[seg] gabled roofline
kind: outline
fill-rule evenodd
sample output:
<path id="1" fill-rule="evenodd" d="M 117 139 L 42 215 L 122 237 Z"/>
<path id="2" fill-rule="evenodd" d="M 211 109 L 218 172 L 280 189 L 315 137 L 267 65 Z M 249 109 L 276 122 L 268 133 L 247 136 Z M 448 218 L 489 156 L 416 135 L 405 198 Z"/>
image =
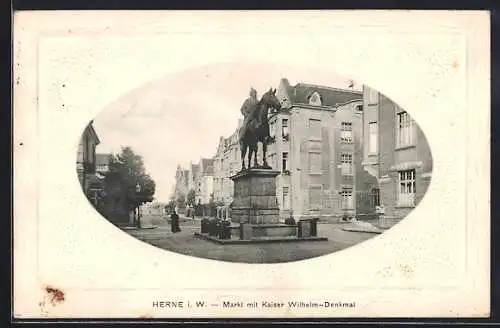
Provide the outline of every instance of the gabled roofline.
<path id="1" fill-rule="evenodd" d="M 88 127 L 86 127 L 95 138 L 97 142 L 96 141 L 96 145 L 100 144 L 100 140 L 93 126 L 93 120 L 86 126 Z"/>

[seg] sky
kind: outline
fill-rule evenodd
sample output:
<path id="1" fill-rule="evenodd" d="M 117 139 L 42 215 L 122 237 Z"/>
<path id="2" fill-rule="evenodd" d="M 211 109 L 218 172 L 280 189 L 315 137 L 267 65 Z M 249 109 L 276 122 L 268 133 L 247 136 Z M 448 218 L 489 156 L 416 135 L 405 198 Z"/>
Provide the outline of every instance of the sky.
<path id="1" fill-rule="evenodd" d="M 198 163 L 201 157 L 209 158 L 215 154 L 220 137 L 228 137 L 234 132 L 241 117 L 240 109 L 252 86 L 256 89 L 259 97 L 271 87 L 278 88 L 281 78 L 287 78 L 292 86 L 299 82 L 348 89 L 349 78 L 339 76 L 332 72 L 280 66 L 246 63 L 226 63 L 192 69 L 169 75 L 162 79 L 148 83 L 123 96 L 102 110 L 94 119 L 94 127 L 101 142 L 96 148 L 97 153 L 119 153 L 122 146 L 130 146 L 135 152 L 143 157 L 146 170 L 156 182 L 155 200 L 167 203 L 175 183 L 175 174 L 178 164 L 187 169 L 190 162 Z M 362 85 L 355 82 L 354 89 L 360 90 Z"/>

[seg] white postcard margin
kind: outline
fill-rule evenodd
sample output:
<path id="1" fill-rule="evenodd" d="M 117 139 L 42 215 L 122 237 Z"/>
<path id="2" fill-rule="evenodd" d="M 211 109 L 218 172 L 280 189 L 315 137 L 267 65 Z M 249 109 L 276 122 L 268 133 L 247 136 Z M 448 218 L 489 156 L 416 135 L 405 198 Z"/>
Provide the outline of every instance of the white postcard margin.
<path id="1" fill-rule="evenodd" d="M 302 12 L 20 12 L 14 18 L 14 315 L 19 318 L 124 317 L 283 317 L 456 317 L 487 316 L 489 312 L 489 182 L 489 134 L 490 80 L 489 14 L 484 12 L 341 11 Z M 85 124 L 103 108 L 124 94 L 158 78 L 193 67 L 228 61 L 258 61 L 325 69 L 373 86 L 410 111 L 424 131 L 430 143 L 434 161 L 433 179 L 426 197 L 404 222 L 383 235 L 341 252 L 309 260 L 282 264 L 248 265 L 198 259 L 163 251 L 136 241 L 114 228 L 96 214 L 80 192 L 74 162 L 78 138 Z M 152 302 L 162 300 L 215 303 L 219 304 L 225 300 L 248 302 L 331 301 L 357 302 L 355 308 L 329 309 L 297 308 L 223 309 L 219 307 L 152 308 Z M 64 291 L 66 300 L 56 306 L 44 301 L 48 284 Z M 61 96 L 60 81 L 66 81 L 72 90 Z M 254 47 L 254 41 L 265 45 L 265 50 Z M 60 110 L 62 98 L 70 109 Z M 404 274 L 409 266 L 413 275 Z"/>

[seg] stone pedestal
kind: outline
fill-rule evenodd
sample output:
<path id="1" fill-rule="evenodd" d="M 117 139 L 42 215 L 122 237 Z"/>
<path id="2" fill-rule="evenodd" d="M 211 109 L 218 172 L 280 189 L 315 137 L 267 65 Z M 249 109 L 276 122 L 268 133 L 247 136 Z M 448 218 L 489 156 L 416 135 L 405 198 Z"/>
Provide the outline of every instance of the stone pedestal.
<path id="1" fill-rule="evenodd" d="M 305 237 L 311 237 L 312 235 L 311 230 L 312 224 L 312 220 L 299 220 L 298 225 L 298 237 L 304 238 Z"/>
<path id="2" fill-rule="evenodd" d="M 253 228 L 251 224 L 243 223 L 240 225 L 239 233 L 240 239 L 245 240 L 250 240 L 254 237 L 252 235 L 253 229 Z"/>
<path id="3" fill-rule="evenodd" d="M 281 172 L 268 169 L 251 169 L 239 173 L 231 177 L 234 182 L 234 192 L 233 201 L 231 207 L 231 239 L 225 239 L 218 238 L 207 233 L 201 233 L 195 232 L 195 235 L 201 238 L 222 244 L 248 244 L 281 242 L 326 241 L 328 238 L 315 236 L 315 225 L 313 226 L 310 220 L 301 223 L 301 227 L 300 236 L 298 236 L 297 225 L 283 224 L 279 224 L 279 208 L 276 196 L 276 185 L 275 181 L 276 177 Z"/>
<path id="4" fill-rule="evenodd" d="M 275 181 L 276 177 L 281 172 L 267 169 L 250 169 L 239 173 L 230 178 L 234 181 L 234 193 L 232 207 L 232 222 L 240 223 L 261 224 L 279 224 L 279 208 L 276 196 L 276 185 Z"/>

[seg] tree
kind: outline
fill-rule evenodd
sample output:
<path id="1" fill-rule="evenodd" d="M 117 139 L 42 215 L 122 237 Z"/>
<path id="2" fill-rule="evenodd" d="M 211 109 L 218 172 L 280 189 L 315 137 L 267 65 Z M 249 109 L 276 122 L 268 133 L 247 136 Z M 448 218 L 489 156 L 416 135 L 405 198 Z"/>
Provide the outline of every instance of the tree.
<path id="1" fill-rule="evenodd" d="M 137 154 L 129 147 L 122 147 L 120 154 L 110 157 L 109 170 L 105 176 L 105 193 L 108 199 L 108 202 L 113 201 L 116 211 L 122 212 L 124 211 L 128 213 L 144 203 L 153 201 L 156 187 L 154 180 L 146 172 L 142 156 Z"/>
<path id="2" fill-rule="evenodd" d="M 186 200 L 188 205 L 195 205 L 195 190 L 192 189 L 191 188 L 187 194 Z"/>
<path id="3" fill-rule="evenodd" d="M 214 193 L 212 193 L 211 192 L 208 206 L 209 208 L 209 216 L 215 216 L 217 211 L 217 206 L 215 202 Z"/>

